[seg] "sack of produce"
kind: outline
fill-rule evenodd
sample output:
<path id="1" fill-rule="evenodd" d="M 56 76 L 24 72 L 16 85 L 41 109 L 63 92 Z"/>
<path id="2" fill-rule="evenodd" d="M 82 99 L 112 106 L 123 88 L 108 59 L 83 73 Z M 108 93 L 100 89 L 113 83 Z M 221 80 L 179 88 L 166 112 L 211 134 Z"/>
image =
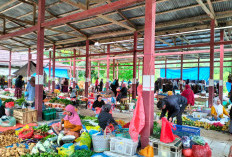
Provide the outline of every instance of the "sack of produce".
<path id="1" fill-rule="evenodd" d="M 33 136 L 33 132 L 34 132 L 33 128 L 28 128 L 30 129 L 25 129 L 19 133 L 18 137 L 22 139 L 29 139 Z"/>
<path id="2" fill-rule="evenodd" d="M 207 142 L 204 146 L 198 145 L 193 145 L 192 149 L 193 155 L 193 157 L 211 157 L 212 156 L 212 152 Z"/>
<path id="3" fill-rule="evenodd" d="M 75 142 L 78 144 L 75 144 L 81 146 L 86 145 L 88 148 L 89 150 L 91 146 L 91 139 L 90 135 L 86 132 L 83 132 L 80 137 L 75 140 Z"/>
<path id="4" fill-rule="evenodd" d="M 29 129 L 30 128 L 29 125 L 28 125 L 24 126 L 24 127 L 20 129 L 15 131 L 15 135 L 18 136 L 20 132 L 26 129 Z"/>

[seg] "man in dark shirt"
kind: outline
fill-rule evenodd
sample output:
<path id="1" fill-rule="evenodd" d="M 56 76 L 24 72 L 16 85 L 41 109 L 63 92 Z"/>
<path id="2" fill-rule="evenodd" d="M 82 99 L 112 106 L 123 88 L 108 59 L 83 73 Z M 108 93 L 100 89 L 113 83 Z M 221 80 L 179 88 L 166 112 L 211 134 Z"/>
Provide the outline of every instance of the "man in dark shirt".
<path id="1" fill-rule="evenodd" d="M 184 97 L 180 95 L 171 95 L 173 96 L 168 96 L 164 98 L 157 103 L 157 107 L 160 109 L 162 109 L 162 113 L 161 114 L 160 119 L 165 116 L 166 112 L 168 112 L 168 119 L 171 123 L 173 119 L 175 117 L 177 117 L 177 123 L 178 125 L 182 125 L 182 114 L 184 111 L 187 105 L 187 99 Z"/>

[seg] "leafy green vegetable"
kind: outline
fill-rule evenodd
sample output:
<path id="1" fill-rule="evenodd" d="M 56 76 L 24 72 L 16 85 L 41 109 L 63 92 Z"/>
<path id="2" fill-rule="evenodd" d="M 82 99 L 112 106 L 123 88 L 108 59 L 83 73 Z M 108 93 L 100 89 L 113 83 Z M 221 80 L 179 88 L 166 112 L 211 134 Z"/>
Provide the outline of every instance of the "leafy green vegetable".
<path id="1" fill-rule="evenodd" d="M 161 126 L 159 126 L 157 122 L 154 122 L 153 133 L 153 135 L 152 136 L 159 139 L 160 138 L 161 130 Z"/>
<path id="2" fill-rule="evenodd" d="M 50 125 L 49 127 L 46 123 L 45 125 L 41 125 L 41 126 L 35 128 L 35 127 L 32 129 L 36 130 L 40 130 L 40 128 L 42 132 L 48 132 L 50 129 Z"/>
<path id="3" fill-rule="evenodd" d="M 73 157 L 91 157 L 94 153 L 94 152 L 90 150 L 86 150 L 84 149 L 82 150 L 77 150 L 70 156 Z"/>
<path id="4" fill-rule="evenodd" d="M 49 153 L 45 152 L 47 153 L 38 153 L 31 155 L 32 154 L 27 154 L 20 157 L 61 157 L 59 154 L 55 153 Z"/>
<path id="5" fill-rule="evenodd" d="M 19 98 L 21 99 L 17 99 L 15 102 L 19 105 L 21 106 L 23 102 L 27 101 L 24 99 L 26 98 Z"/>

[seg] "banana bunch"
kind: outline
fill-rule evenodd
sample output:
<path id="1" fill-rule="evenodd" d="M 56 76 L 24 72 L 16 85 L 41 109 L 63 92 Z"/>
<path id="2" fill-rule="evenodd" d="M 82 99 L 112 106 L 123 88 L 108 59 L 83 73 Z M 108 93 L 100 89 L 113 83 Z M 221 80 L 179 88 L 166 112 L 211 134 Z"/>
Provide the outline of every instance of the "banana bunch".
<path id="1" fill-rule="evenodd" d="M 204 124 L 204 129 L 209 130 L 211 126 L 211 124 L 207 123 Z"/>

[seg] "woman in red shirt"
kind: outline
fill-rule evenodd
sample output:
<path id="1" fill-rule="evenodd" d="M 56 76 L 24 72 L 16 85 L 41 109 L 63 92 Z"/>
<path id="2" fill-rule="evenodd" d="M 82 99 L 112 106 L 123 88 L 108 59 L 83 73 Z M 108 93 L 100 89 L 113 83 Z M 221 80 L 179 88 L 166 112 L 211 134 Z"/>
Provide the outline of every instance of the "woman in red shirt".
<path id="1" fill-rule="evenodd" d="M 183 96 L 187 99 L 187 102 L 190 113 L 191 113 L 192 109 L 191 106 L 194 106 L 195 101 L 194 98 L 194 93 L 189 85 L 187 85 L 189 84 L 185 85 L 185 90 L 180 94 Z"/>

